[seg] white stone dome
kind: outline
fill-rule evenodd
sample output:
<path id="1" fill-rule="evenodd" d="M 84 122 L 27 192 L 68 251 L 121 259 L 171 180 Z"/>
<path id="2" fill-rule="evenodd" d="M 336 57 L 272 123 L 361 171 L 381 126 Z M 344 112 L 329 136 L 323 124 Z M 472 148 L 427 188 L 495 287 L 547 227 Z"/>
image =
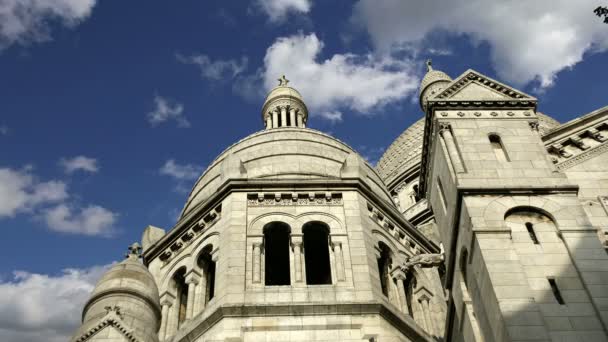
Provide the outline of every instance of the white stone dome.
<path id="1" fill-rule="evenodd" d="M 215 159 L 195 184 L 189 196 L 181 215 L 183 217 L 214 194 L 229 180 L 270 180 L 274 181 L 289 180 L 327 180 L 359 177 L 377 194 L 388 202 L 392 201 L 387 190 L 376 171 L 353 149 L 339 140 L 319 131 L 307 128 L 289 127 L 267 130 L 255 133 L 241 140 L 228 148 Z"/>

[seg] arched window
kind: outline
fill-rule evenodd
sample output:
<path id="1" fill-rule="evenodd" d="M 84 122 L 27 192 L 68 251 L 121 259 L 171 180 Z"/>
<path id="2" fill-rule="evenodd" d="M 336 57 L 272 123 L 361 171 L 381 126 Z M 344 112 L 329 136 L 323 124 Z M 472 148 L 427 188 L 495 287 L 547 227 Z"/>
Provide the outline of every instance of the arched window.
<path id="1" fill-rule="evenodd" d="M 419 201 L 420 201 L 421 197 L 419 193 L 419 188 L 418 184 L 415 184 L 413 187 L 413 189 L 414 199 L 416 203 Z"/>
<path id="2" fill-rule="evenodd" d="M 177 306 L 178 326 L 182 324 L 185 321 L 186 317 L 188 298 L 188 286 L 185 281 L 185 275 L 186 271 L 185 267 L 182 267 L 174 274 L 173 279 L 174 285 L 175 283 Z"/>
<path id="3" fill-rule="evenodd" d="M 459 265 L 463 282 L 466 287 L 468 287 L 467 278 L 467 273 L 468 255 L 468 251 L 464 247 L 461 252 Z"/>
<path id="4" fill-rule="evenodd" d="M 306 281 L 308 285 L 332 284 L 329 251 L 329 228 L 324 223 L 318 222 L 311 222 L 303 225 L 303 234 L 304 250 L 306 274 Z"/>
<path id="5" fill-rule="evenodd" d="M 406 278 L 404 285 L 406 303 L 408 311 L 408 313 L 413 319 L 414 317 L 414 308 L 413 304 L 414 290 L 416 288 L 417 284 L 417 280 L 414 274 L 411 271 L 407 273 Z"/>
<path id="6" fill-rule="evenodd" d="M 503 144 L 502 143 L 500 136 L 496 134 L 490 134 L 489 136 L 489 140 L 491 144 L 493 150 L 498 161 L 505 162 L 506 162 L 510 161 Z"/>
<path id="7" fill-rule="evenodd" d="M 202 251 L 198 258 L 197 263 L 202 272 L 203 281 L 204 287 L 204 301 L 205 305 L 214 297 L 215 285 L 215 275 L 216 265 L 215 261 L 213 261 L 211 253 L 213 249 L 213 245 L 207 245 Z"/>
<path id="8" fill-rule="evenodd" d="M 378 268 L 380 279 L 382 291 L 385 296 L 389 297 L 390 276 L 389 272 L 392 265 L 392 259 L 391 252 L 388 246 L 382 242 L 379 242 L 380 256 L 377 260 Z"/>
<path id="9" fill-rule="evenodd" d="M 271 286 L 274 285 L 290 285 L 290 263 L 289 242 L 290 228 L 287 224 L 280 222 L 274 222 L 267 224 L 264 228 L 264 245 L 265 285 Z"/>

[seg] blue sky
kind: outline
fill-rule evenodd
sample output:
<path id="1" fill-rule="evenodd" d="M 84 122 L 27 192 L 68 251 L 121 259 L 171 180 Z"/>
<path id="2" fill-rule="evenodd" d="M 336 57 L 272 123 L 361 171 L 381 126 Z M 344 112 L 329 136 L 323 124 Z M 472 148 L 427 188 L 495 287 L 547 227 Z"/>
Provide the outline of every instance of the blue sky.
<path id="1" fill-rule="evenodd" d="M 608 26 L 593 15 L 594 1 L 541 0 L 519 3 L 480 0 L 458 1 L 337 0 L 147 1 L 46 0 L 34 1 L 7 0 L 0 14 L 0 224 L 5 242 L 0 252 L 0 311 L 18 312 L 15 318 L 0 318 L 0 340 L 39 341 L 42 327 L 62 341 L 76 323 L 81 302 L 66 306 L 67 294 L 78 285 L 82 301 L 102 266 L 121 258 L 128 244 L 139 239 L 145 225 L 171 228 L 196 178 L 225 147 L 263 127 L 259 112 L 266 92 L 283 72 L 302 93 L 311 110 L 309 126 L 329 133 L 351 145 L 373 163 L 393 140 L 422 114 L 417 103 L 417 85 L 425 70 L 424 59 L 432 57 L 434 66 L 455 78 L 470 67 L 538 97 L 540 110 L 563 123 L 607 104 Z M 39 306 L 65 307 L 65 321 L 53 320 L 51 314 L 33 319 L 24 304 L 10 297 L 25 288 L 34 288 L 38 296 L 52 288 L 57 298 L 45 299 Z"/>

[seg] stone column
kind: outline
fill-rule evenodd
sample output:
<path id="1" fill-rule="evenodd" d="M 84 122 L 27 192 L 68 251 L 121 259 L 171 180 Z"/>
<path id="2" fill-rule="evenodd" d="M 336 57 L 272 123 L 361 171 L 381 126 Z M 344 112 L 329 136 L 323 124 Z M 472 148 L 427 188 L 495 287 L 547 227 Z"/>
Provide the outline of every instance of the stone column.
<path id="1" fill-rule="evenodd" d="M 340 242 L 331 242 L 331 244 L 333 251 L 335 259 L 336 271 L 336 276 L 338 281 L 344 281 L 345 279 L 344 261 L 343 258 L 342 243 Z"/>
<path id="2" fill-rule="evenodd" d="M 286 127 L 287 125 L 287 110 L 286 106 L 281 106 L 280 109 L 281 119 L 281 123 L 280 127 Z"/>
<path id="3" fill-rule="evenodd" d="M 278 126 L 279 121 L 278 116 L 278 109 L 273 109 L 272 112 L 272 128 L 277 128 Z"/>
<path id="4" fill-rule="evenodd" d="M 253 270 L 252 278 L 252 282 L 255 283 L 260 283 L 261 281 L 261 253 L 262 243 L 260 242 L 254 242 L 253 245 L 253 249 L 252 272 Z"/>
<path id="5" fill-rule="evenodd" d="M 161 297 L 161 303 L 162 309 L 161 313 L 162 315 L 161 319 L 161 323 L 159 331 L 159 339 L 163 340 L 167 339 L 173 331 L 170 328 L 170 321 L 172 320 L 171 313 L 175 298 L 171 293 L 165 292 Z"/>
<path id="6" fill-rule="evenodd" d="M 199 282 L 200 276 L 196 271 L 192 270 L 186 275 L 185 280 L 186 284 L 188 284 L 188 297 L 186 311 L 186 318 L 187 320 L 191 319 L 194 315 L 194 311 L 196 291 L 196 287 Z"/>
<path id="7" fill-rule="evenodd" d="M 296 125 L 296 112 L 295 108 L 291 108 L 289 109 L 290 119 L 290 126 L 295 127 Z"/>
<path id="8" fill-rule="evenodd" d="M 460 157 L 453 135 L 452 136 L 450 125 L 447 123 L 440 123 L 440 130 L 439 132 L 445 143 L 447 148 L 449 157 L 456 173 L 465 173 L 464 166 Z"/>
<path id="9" fill-rule="evenodd" d="M 400 268 L 396 268 L 392 273 L 392 277 L 396 280 L 397 288 L 397 293 L 400 304 L 401 311 L 405 314 L 409 316 L 409 311 L 404 283 L 405 283 L 406 277 L 405 273 Z"/>
<path id="10" fill-rule="evenodd" d="M 195 292 L 194 307 L 193 315 L 195 316 L 204 310 L 205 306 L 205 299 L 207 286 L 207 282 L 204 276 L 202 276 L 198 284 Z"/>
<path id="11" fill-rule="evenodd" d="M 291 240 L 294 256 L 295 283 L 301 283 L 303 278 L 302 273 L 302 236 L 296 235 L 292 235 Z"/>
<path id="12" fill-rule="evenodd" d="M 298 112 L 297 115 L 297 126 L 300 127 L 304 127 L 303 120 L 303 114 L 300 112 Z"/>
<path id="13" fill-rule="evenodd" d="M 434 326 L 430 313 L 430 309 L 429 304 L 430 298 L 425 294 L 423 294 L 419 299 L 420 305 L 421 303 L 425 323 L 426 323 L 427 328 L 427 332 L 431 335 L 435 335 Z"/>
<path id="14" fill-rule="evenodd" d="M 265 118 L 266 124 L 266 129 L 268 129 L 272 128 L 272 118 L 270 113 L 267 113 Z"/>

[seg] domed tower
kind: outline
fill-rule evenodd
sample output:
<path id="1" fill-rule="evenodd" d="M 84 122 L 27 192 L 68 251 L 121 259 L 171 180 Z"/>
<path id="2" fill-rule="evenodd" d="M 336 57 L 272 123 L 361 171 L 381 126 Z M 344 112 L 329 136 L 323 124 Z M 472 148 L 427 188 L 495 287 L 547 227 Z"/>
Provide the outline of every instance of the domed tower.
<path id="1" fill-rule="evenodd" d="M 308 112 L 302 96 L 282 76 L 279 86 L 271 90 L 263 106 L 262 119 L 266 129 L 247 136 L 228 148 L 215 159 L 195 183 L 175 226 L 166 233 L 155 227 L 148 227 L 142 239 L 144 245 L 143 258 L 158 285 L 162 310 L 159 341 L 387 341 L 431 341 L 443 334 L 445 303 L 436 266 L 443 259 L 438 246 L 432 243 L 403 218 L 378 174 L 359 154 L 346 144 L 326 134 L 306 127 Z"/>
<path id="2" fill-rule="evenodd" d="M 141 247 L 136 243 L 130 247 L 126 259 L 112 267 L 102 276 L 84 307 L 82 325 L 70 341 L 75 342 L 96 341 L 113 342 L 126 341 L 137 342 L 158 341 L 158 333 L 161 315 L 158 289 L 155 280 L 148 270 L 140 261 Z"/>
<path id="3" fill-rule="evenodd" d="M 431 60 L 429 59 L 426 63 L 427 68 L 427 72 L 423 78 L 420 85 L 419 92 L 419 102 L 422 109 L 424 112 L 426 109 L 426 105 L 429 98 L 433 97 L 441 92 L 446 86 L 452 82 L 452 79 L 445 73 L 441 71 L 433 69 Z"/>

